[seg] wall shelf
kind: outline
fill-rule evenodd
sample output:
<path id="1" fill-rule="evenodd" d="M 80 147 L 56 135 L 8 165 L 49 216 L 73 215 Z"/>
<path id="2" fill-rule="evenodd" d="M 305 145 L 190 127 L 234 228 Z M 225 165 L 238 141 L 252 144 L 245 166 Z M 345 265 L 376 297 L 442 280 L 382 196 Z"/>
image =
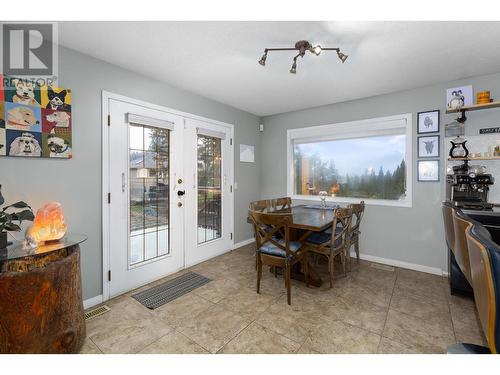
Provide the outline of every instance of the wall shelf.
<path id="1" fill-rule="evenodd" d="M 500 160 L 500 156 L 492 157 L 476 157 L 458 158 L 448 158 L 449 161 L 465 161 L 465 160 L 469 161 L 473 161 L 478 160 L 476 161 L 495 160 Z"/>
<path id="2" fill-rule="evenodd" d="M 495 108 L 499 108 L 500 106 L 500 101 L 496 101 L 492 102 L 483 104 L 478 104 L 467 106 L 462 107 L 458 109 L 447 109 L 446 112 L 447 114 L 460 112 L 463 111 L 471 111 L 487 109 Z"/>

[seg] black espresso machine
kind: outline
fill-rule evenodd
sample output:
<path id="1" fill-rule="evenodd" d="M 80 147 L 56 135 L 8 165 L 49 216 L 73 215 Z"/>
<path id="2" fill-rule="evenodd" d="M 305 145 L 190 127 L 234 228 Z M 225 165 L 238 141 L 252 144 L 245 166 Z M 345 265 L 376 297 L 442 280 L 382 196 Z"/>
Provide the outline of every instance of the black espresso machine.
<path id="1" fill-rule="evenodd" d="M 493 204 L 488 202 L 488 198 L 489 186 L 494 183 L 494 177 L 490 174 L 486 174 L 486 168 L 481 166 L 469 166 L 467 159 L 463 164 L 452 167 L 453 174 L 447 174 L 446 195 L 446 201 L 457 207 L 471 209 L 492 209 Z"/>

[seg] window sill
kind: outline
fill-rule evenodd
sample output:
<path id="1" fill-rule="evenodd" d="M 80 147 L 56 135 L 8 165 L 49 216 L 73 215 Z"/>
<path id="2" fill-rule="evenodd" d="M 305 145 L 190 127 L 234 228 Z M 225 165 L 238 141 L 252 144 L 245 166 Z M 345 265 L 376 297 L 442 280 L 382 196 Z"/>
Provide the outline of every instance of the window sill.
<path id="1" fill-rule="evenodd" d="M 354 203 L 358 203 L 363 200 L 366 205 L 382 206 L 393 207 L 399 207 L 410 208 L 412 207 L 412 203 L 410 199 L 397 201 L 393 200 L 368 199 L 364 198 L 334 197 L 336 198 L 329 197 L 325 200 L 327 204 L 338 203 L 345 204 Z M 290 197 L 294 200 L 305 201 L 321 202 L 320 196 L 300 195 L 293 195 Z"/>

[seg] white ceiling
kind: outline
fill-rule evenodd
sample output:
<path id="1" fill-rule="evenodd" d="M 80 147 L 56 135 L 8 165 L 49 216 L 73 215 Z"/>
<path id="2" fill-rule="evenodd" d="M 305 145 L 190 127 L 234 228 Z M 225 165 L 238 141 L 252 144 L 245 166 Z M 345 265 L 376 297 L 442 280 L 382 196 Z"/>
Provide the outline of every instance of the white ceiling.
<path id="1" fill-rule="evenodd" d="M 262 116 L 403 90 L 451 80 L 500 71 L 500 49 L 498 45 L 500 22 L 248 22 L 61 22 L 59 30 L 60 44 L 122 67 L 232 106 Z M 299 59 L 296 76 L 289 73 L 294 52 L 269 52 L 265 68 L 257 64 L 265 47 L 289 47 L 302 38 L 323 46 L 339 47 L 350 57 L 343 65 L 334 52 L 325 51 L 318 57 L 308 53 L 303 59 Z"/>

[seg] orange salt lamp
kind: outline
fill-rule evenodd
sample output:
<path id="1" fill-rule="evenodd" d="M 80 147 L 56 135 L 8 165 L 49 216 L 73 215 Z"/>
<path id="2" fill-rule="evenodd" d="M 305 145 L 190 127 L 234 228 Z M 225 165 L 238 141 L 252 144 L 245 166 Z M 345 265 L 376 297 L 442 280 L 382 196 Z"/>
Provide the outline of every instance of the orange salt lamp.
<path id="1" fill-rule="evenodd" d="M 63 216 L 61 204 L 57 202 L 51 202 L 46 204 L 37 211 L 33 224 L 26 232 L 26 240 L 32 245 L 39 245 L 41 242 L 59 240 L 65 235 L 67 228 Z"/>

